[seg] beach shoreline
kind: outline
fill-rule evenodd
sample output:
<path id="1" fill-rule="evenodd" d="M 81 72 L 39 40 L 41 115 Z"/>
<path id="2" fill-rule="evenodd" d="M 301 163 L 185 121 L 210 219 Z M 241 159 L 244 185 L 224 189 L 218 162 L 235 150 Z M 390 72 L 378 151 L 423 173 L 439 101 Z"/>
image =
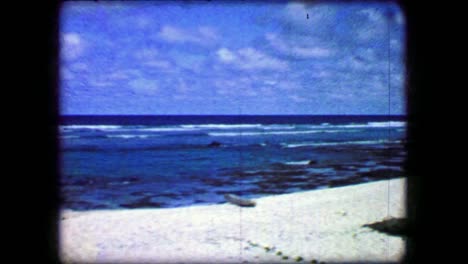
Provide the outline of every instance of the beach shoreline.
<path id="1" fill-rule="evenodd" d="M 60 259 L 66 263 L 265 263 L 309 263 L 313 260 L 327 262 L 399 261 L 403 257 L 405 249 L 405 240 L 401 237 L 389 235 L 361 226 L 390 217 L 405 217 L 406 182 L 404 178 L 393 179 L 333 188 L 307 191 L 270 196 L 254 199 L 257 206 L 245 208 L 231 204 L 197 205 L 187 207 L 156 209 L 105 210 L 83 211 L 61 210 L 58 222 Z"/>

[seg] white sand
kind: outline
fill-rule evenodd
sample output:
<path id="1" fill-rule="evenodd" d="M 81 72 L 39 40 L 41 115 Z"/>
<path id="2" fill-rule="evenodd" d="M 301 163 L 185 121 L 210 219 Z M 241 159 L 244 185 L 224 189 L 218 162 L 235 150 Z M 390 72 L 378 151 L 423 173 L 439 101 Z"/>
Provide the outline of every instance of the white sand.
<path id="1" fill-rule="evenodd" d="M 365 224 L 382 220 L 386 217 L 401 217 L 405 215 L 405 179 L 399 179 L 343 187 L 264 197 L 256 200 L 256 208 L 241 208 L 230 204 L 164 209 L 105 210 L 81 212 L 63 211 L 59 225 L 61 257 L 64 262 L 109 263 L 244 263 L 268 262 L 281 263 L 295 262 L 295 258 L 299 256 L 303 258 L 302 263 L 309 263 L 314 259 L 327 262 L 348 261 L 399 261 L 404 254 L 405 242 L 401 237 L 387 235 L 361 226 Z M 265 244 L 275 248 L 268 253 L 264 248 Z M 282 256 L 276 255 L 277 251 L 281 251 Z M 289 256 L 287 260 L 281 258 L 285 255 Z"/>

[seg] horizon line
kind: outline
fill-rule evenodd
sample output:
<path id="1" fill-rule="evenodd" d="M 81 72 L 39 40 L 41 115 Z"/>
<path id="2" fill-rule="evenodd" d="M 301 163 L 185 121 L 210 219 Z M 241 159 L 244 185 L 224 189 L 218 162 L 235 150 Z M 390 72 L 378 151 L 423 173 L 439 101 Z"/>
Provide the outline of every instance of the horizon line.
<path id="1" fill-rule="evenodd" d="M 58 117 L 75 116 L 409 116 L 406 114 L 59 114 Z"/>

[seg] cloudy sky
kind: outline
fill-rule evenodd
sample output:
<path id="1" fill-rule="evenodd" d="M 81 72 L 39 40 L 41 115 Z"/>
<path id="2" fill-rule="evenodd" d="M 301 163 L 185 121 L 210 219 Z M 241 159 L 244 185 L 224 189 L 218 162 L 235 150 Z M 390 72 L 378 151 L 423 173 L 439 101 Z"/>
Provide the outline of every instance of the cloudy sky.
<path id="1" fill-rule="evenodd" d="M 405 114 L 404 84 L 405 80 L 404 55 L 405 20 L 398 6 L 390 3 L 314 4 L 297 2 L 261 3 L 195 2 L 189 3 L 163 2 L 114 2 L 67 2 L 62 6 L 60 21 L 60 110 L 62 114 L 298 114 Z"/>

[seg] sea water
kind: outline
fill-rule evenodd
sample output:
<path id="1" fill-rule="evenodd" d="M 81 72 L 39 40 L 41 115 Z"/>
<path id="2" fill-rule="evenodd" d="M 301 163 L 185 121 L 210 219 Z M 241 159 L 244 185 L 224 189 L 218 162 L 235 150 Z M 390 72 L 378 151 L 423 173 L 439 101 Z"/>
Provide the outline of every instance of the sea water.
<path id="1" fill-rule="evenodd" d="M 224 202 L 223 193 L 233 193 L 247 198 L 355 184 L 404 176 L 403 165 L 406 156 L 405 147 L 406 122 L 403 116 L 62 116 L 59 125 L 61 207 L 77 210 L 131 208 L 164 208 Z"/>

